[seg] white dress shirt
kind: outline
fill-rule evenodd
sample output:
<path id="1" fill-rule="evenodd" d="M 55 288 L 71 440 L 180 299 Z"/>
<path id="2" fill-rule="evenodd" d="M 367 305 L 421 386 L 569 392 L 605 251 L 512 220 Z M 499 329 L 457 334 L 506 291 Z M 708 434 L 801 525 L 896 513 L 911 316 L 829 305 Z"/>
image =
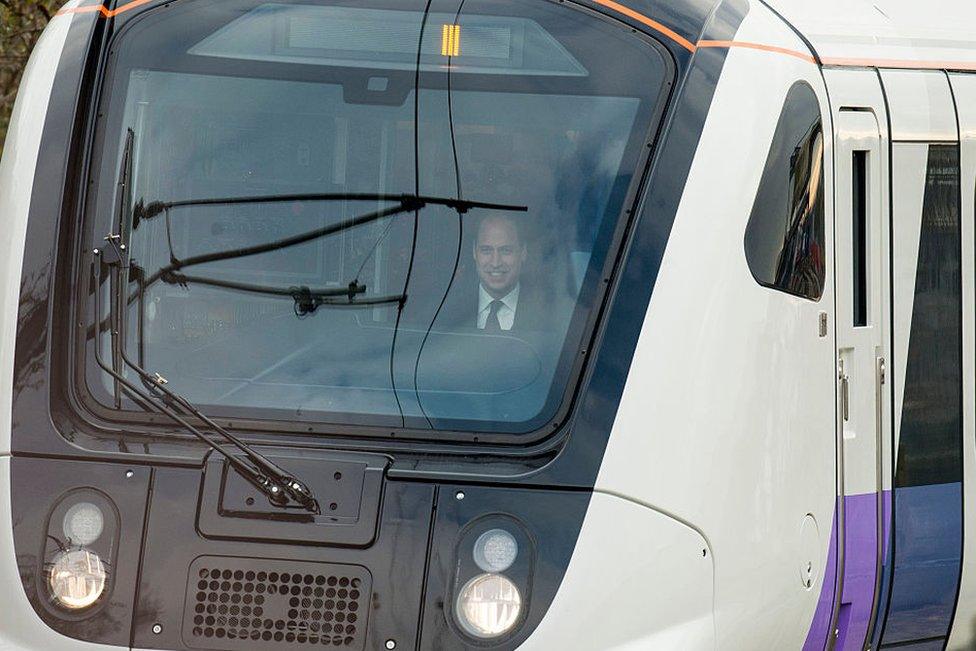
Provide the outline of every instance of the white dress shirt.
<path id="1" fill-rule="evenodd" d="M 507 331 L 513 327 L 519 296 L 519 285 L 516 285 L 508 294 L 500 299 L 503 304 L 498 310 L 497 315 L 501 330 Z M 490 306 L 494 298 L 479 283 L 479 307 L 477 324 L 479 329 L 484 329 L 490 312 Z"/>

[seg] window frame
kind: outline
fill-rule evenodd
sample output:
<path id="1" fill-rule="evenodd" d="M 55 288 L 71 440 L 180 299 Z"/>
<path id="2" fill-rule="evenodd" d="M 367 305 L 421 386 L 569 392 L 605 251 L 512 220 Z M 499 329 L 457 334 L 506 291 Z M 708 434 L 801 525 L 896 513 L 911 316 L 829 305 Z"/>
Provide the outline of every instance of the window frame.
<path id="1" fill-rule="evenodd" d="M 743 233 L 743 251 L 750 274 L 757 284 L 767 289 L 817 303 L 821 301 L 826 289 L 827 268 L 826 213 L 826 180 L 827 134 L 824 128 L 824 110 L 814 89 L 808 81 L 800 79 L 794 82 L 786 92 L 764 163 L 763 170 Z M 780 150 L 777 146 L 784 144 L 777 140 L 784 123 L 790 103 L 798 89 L 807 89 L 815 102 L 818 116 L 818 121 L 804 131 L 804 139 L 800 142 L 806 144 L 813 140 L 812 136 L 819 131 L 822 142 L 819 193 L 817 204 L 819 204 L 820 229 L 823 239 L 821 246 L 823 270 L 820 279 L 819 293 L 815 296 L 792 290 L 775 282 L 762 279 L 757 274 L 750 251 L 749 244 L 753 223 L 767 211 L 758 211 L 762 191 L 774 157 L 778 155 Z M 789 210 L 783 220 L 788 228 L 792 226 Z M 782 253 L 788 240 L 778 244 Z"/>
<path id="2" fill-rule="evenodd" d="M 646 190 L 652 162 L 676 82 L 677 65 L 667 47 L 651 35 L 631 28 L 620 20 L 570 1 L 564 7 L 601 21 L 647 46 L 649 59 L 656 54 L 662 65 L 662 84 L 656 96 L 647 96 L 652 106 L 646 134 L 635 132 L 634 141 L 641 142 L 631 181 L 615 218 L 610 238 L 600 279 L 593 287 L 593 308 L 580 326 L 579 353 L 571 361 L 555 413 L 541 426 L 525 433 L 454 430 L 329 422 L 257 417 L 257 413 L 266 413 L 267 409 L 235 408 L 233 416 L 209 414 L 221 425 L 236 430 L 267 435 L 269 441 L 285 444 L 290 436 L 319 440 L 335 437 L 380 441 L 408 441 L 432 444 L 449 443 L 500 444 L 525 448 L 553 436 L 562 429 L 576 405 L 607 305 L 611 299 L 612 280 L 626 255 L 625 242 L 637 218 L 639 202 Z M 120 43 L 134 26 L 164 10 L 168 5 L 150 7 L 129 19 L 110 39 L 101 56 L 99 76 L 95 83 L 88 128 L 82 145 L 88 156 L 77 177 L 85 191 L 78 201 L 78 220 L 70 235 L 73 254 L 57 266 L 70 268 L 70 280 L 63 291 L 68 294 L 66 318 L 88 327 L 69 329 L 75 333 L 59 345 L 67 366 L 66 387 L 72 410 L 86 420 L 93 418 L 111 429 L 124 428 L 124 439 L 159 438 L 155 431 L 172 423 L 165 417 L 135 410 L 117 410 L 99 400 L 90 390 L 86 376 L 88 364 L 94 364 L 89 355 L 91 323 L 90 308 L 90 265 L 87 259 L 98 240 L 93 235 L 96 187 L 106 183 L 99 180 L 105 157 L 115 159 L 114 138 L 109 129 L 118 122 L 109 105 L 116 80 L 116 58 Z M 187 434 L 179 439 L 195 440 Z M 561 358 L 556 372 L 563 367 Z"/>

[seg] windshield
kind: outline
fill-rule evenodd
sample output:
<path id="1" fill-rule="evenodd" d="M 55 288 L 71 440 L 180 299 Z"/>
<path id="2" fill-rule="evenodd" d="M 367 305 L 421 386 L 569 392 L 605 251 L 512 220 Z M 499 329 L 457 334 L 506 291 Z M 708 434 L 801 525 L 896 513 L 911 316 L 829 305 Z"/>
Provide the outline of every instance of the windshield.
<path id="1" fill-rule="evenodd" d="M 92 216 L 92 242 L 120 227 L 132 260 L 124 346 L 145 368 L 160 373 L 187 399 L 213 415 L 327 425 L 507 433 L 533 432 L 553 419 L 572 389 L 649 136 L 669 70 L 657 50 L 617 25 L 578 9 L 539 0 L 511 1 L 468 0 L 425 13 L 420 2 L 294 3 L 181 3 L 164 12 L 153 12 L 123 32 L 110 66 L 111 93 L 100 135 L 103 150 Z M 517 206 L 520 210 L 430 204 L 307 240 L 297 236 L 396 205 L 383 195 L 420 195 Z M 132 410 L 109 377 L 87 360 L 88 390 L 105 405 Z M 176 276 L 165 273 L 178 260 L 292 239 L 299 243 L 198 264 Z M 300 309 L 295 293 L 339 293 L 313 310 Z M 118 184 L 124 159 L 131 179 L 123 193 Z M 155 203 L 178 204 L 164 210 L 145 210 Z M 356 294 L 340 298 L 351 282 Z M 108 335 L 98 342 L 108 352 Z"/>

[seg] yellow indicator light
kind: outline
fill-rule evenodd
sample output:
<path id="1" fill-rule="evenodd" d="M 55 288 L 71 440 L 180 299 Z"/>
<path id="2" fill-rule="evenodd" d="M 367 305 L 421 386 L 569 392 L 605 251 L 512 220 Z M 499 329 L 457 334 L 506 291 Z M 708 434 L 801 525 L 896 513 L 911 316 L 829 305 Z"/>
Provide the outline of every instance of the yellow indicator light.
<path id="1" fill-rule="evenodd" d="M 444 24 L 442 27 L 442 56 L 458 56 L 460 52 L 460 25 L 454 25 Z"/>

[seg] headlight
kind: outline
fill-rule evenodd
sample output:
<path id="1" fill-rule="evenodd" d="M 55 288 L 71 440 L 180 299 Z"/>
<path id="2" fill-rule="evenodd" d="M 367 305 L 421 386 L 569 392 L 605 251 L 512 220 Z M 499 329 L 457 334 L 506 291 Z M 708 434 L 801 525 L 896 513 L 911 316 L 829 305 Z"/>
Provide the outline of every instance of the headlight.
<path id="1" fill-rule="evenodd" d="M 59 605 L 74 610 L 85 608 L 95 603 L 101 595 L 105 587 L 107 576 L 104 566 L 99 556 L 93 552 L 82 549 L 73 549 L 58 553 L 50 570 L 49 584 L 52 595 Z"/>
<path id="2" fill-rule="evenodd" d="M 71 545 L 82 546 L 88 546 L 95 542 L 102 534 L 104 527 L 104 516 L 97 505 L 87 502 L 79 502 L 69 508 L 63 519 L 63 528 L 65 536 L 69 541 Z"/>
<path id="3" fill-rule="evenodd" d="M 505 571 L 514 563 L 518 554 L 518 545 L 513 535 L 502 529 L 492 529 L 481 534 L 475 542 L 473 554 L 475 562 L 482 571 L 490 573 L 497 573 Z"/>
<path id="4" fill-rule="evenodd" d="M 483 574 L 473 578 L 462 587 L 457 598 L 456 611 L 458 621 L 466 632 L 477 638 L 491 638 L 503 635 L 511 630 L 518 621 L 521 613 L 522 599 L 518 589 L 514 583 L 502 575 L 494 574 Z"/>

